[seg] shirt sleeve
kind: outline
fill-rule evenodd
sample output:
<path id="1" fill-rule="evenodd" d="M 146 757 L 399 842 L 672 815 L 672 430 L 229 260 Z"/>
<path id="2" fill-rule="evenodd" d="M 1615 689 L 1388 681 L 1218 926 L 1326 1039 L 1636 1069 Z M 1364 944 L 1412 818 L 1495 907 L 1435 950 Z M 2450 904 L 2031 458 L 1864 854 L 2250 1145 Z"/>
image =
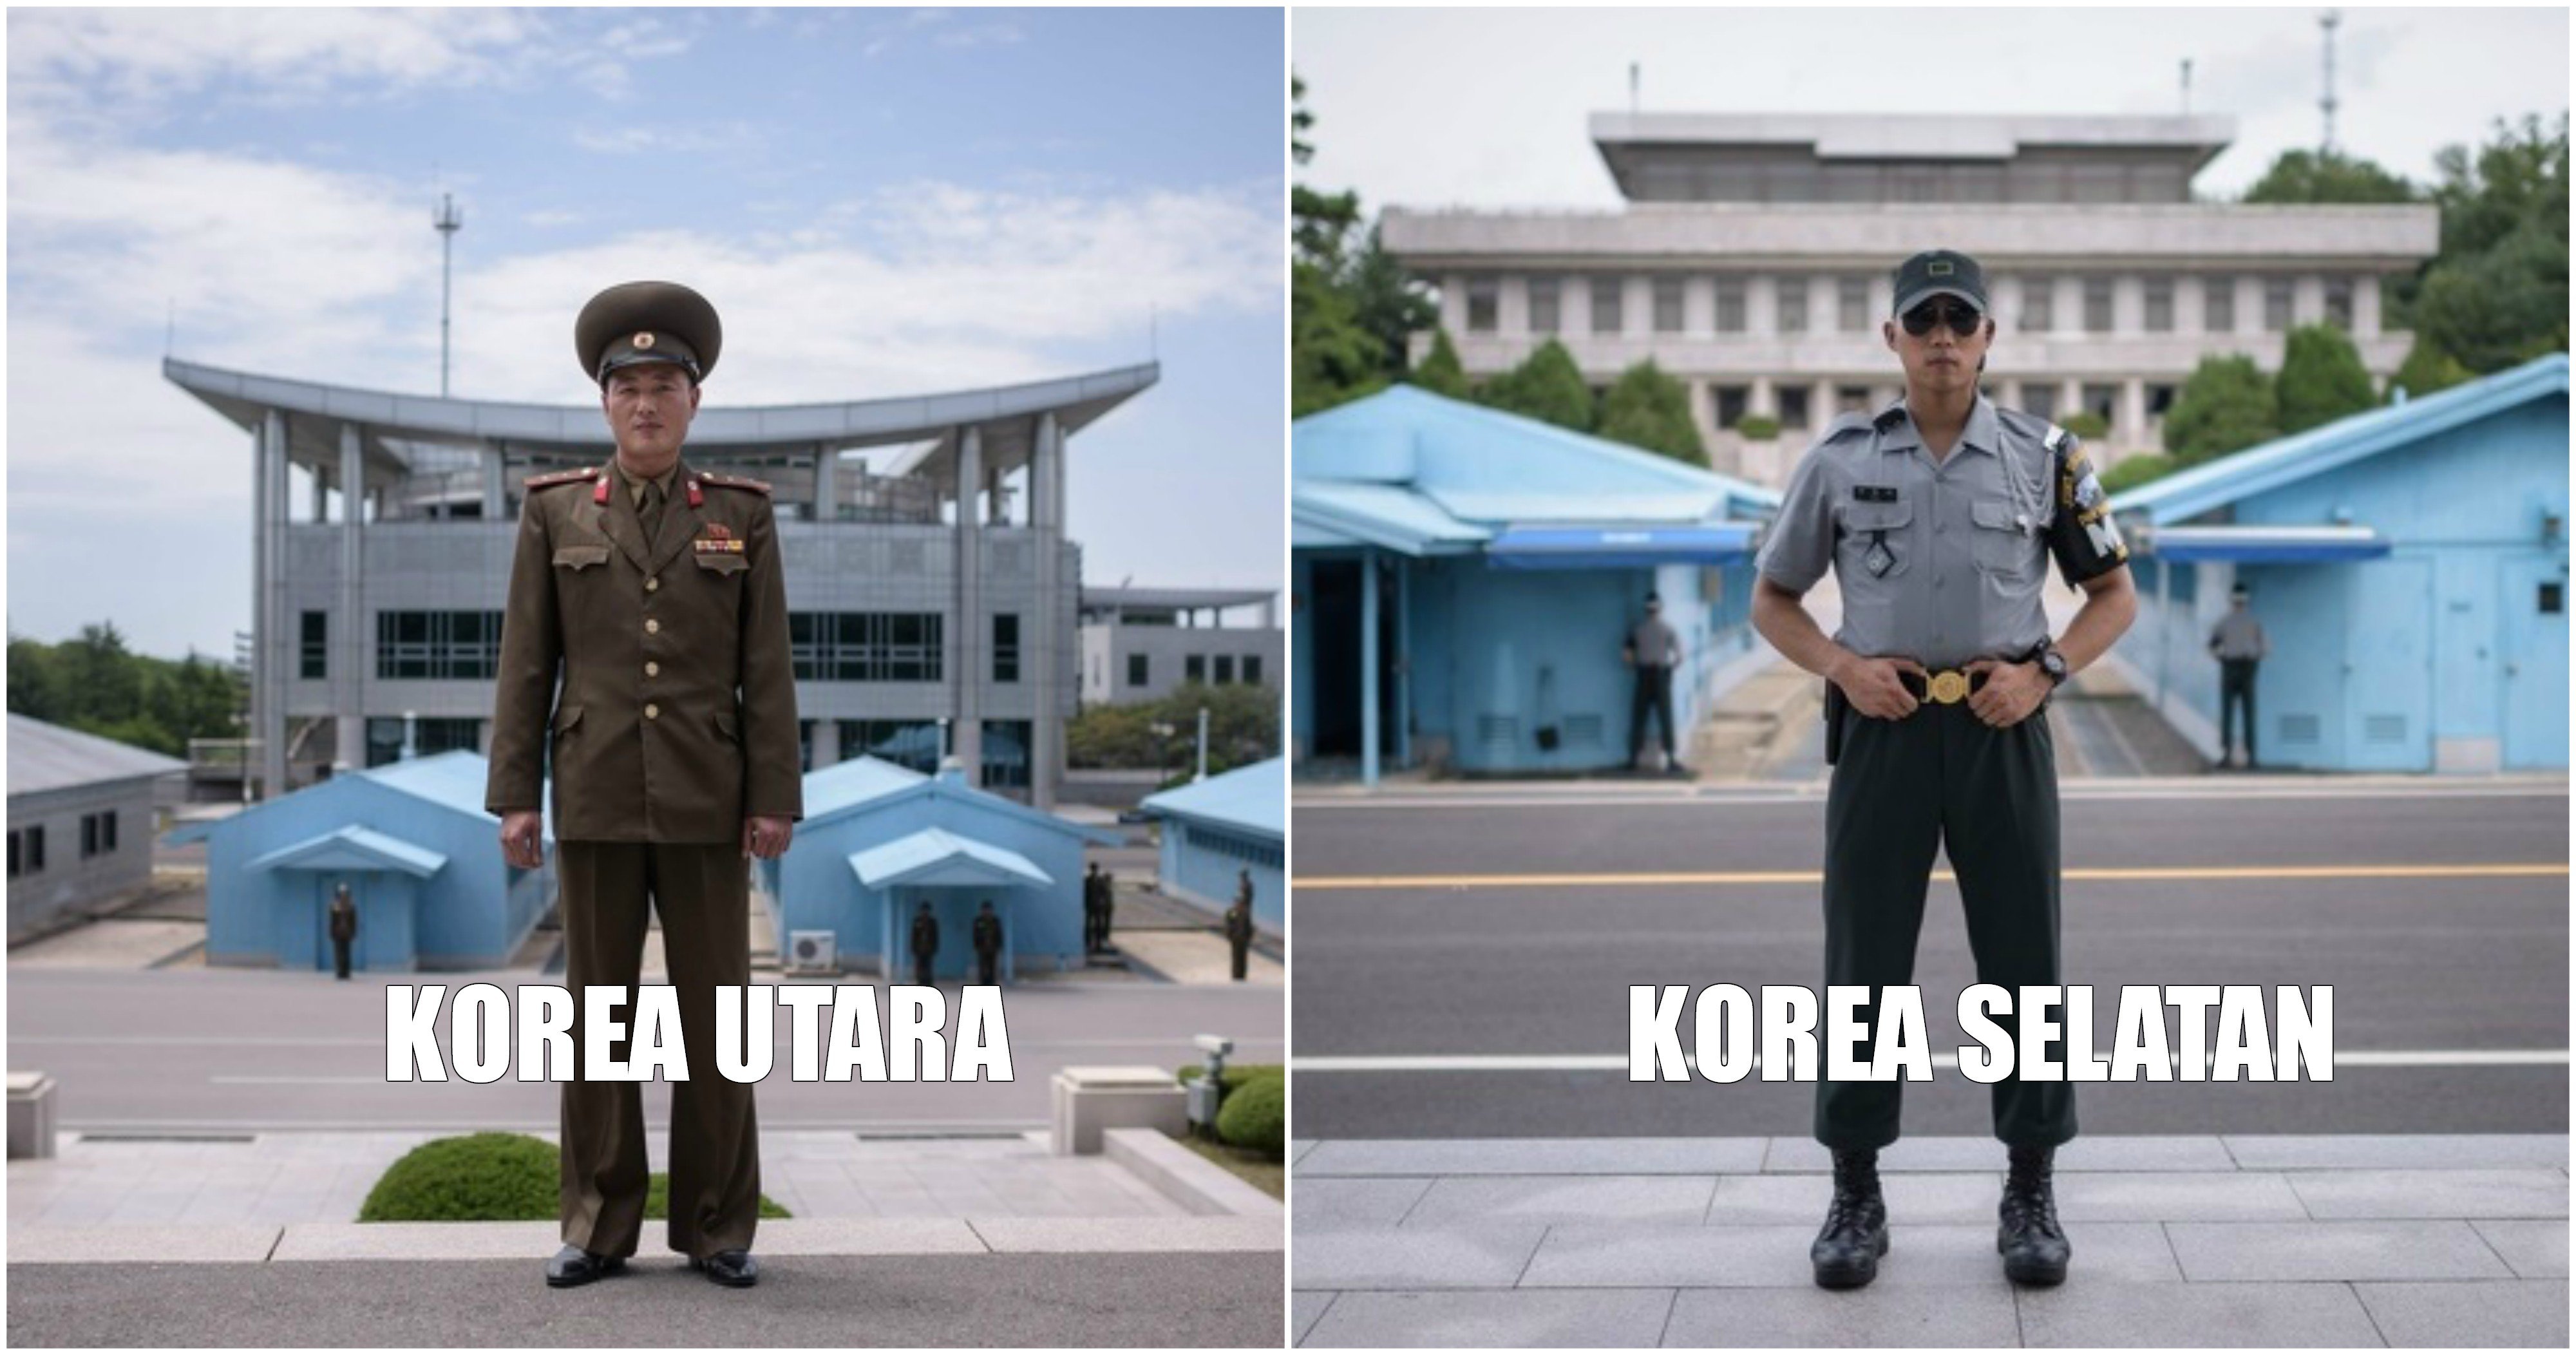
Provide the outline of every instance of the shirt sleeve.
<path id="1" fill-rule="evenodd" d="M 1810 449 L 1799 462 L 1784 493 L 1782 506 L 1769 528 L 1757 561 L 1758 573 L 1786 590 L 1803 594 L 1821 579 L 1833 557 L 1834 529 L 1831 474 L 1821 445 Z"/>
<path id="2" fill-rule="evenodd" d="M 2069 585 L 2079 585 L 2124 566 L 2130 556 L 2110 513 L 2106 495 L 2084 449 L 2074 435 L 2058 430 L 2054 456 L 2056 498 L 2048 536 L 2050 549 Z"/>

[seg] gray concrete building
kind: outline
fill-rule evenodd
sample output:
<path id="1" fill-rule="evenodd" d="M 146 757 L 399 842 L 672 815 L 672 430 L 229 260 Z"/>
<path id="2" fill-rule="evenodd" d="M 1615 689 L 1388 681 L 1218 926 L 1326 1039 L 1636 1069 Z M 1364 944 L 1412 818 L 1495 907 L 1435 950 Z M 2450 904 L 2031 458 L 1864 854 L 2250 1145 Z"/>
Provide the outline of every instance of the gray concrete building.
<path id="1" fill-rule="evenodd" d="M 56 919 L 144 886 L 151 878 L 157 803 L 176 803 L 187 762 L 15 713 L 8 716 L 7 797 L 7 871 L 8 933 L 12 940 L 44 929 Z"/>
<path id="2" fill-rule="evenodd" d="M 1814 433 L 1842 410 L 1879 407 L 1901 394 L 1901 374 L 1878 331 L 1892 304 L 1890 270 L 1921 248 L 1954 247 L 1982 262 L 1999 328 L 1985 387 L 1999 401 L 2055 419 L 2088 408 L 2109 424 L 2108 459 L 2161 445 L 2163 413 L 2203 355 L 2238 352 L 2277 372 L 2290 326 L 2325 321 L 2346 329 L 2373 375 L 2384 380 L 2402 363 L 2412 336 L 2385 325 L 2383 279 L 2412 270 L 2438 250 L 2438 210 L 2431 206 L 2248 206 L 2194 201 L 2191 179 L 2233 140 L 2233 118 L 2198 116 L 1599 114 L 1590 119 L 1592 140 L 1627 204 L 1613 211 L 1386 209 L 1383 246 L 1438 289 L 1442 319 L 1471 378 L 1508 370 L 1548 337 L 1561 341 L 1597 388 L 1647 357 L 1684 382 L 1715 469 L 1776 486 Z M 1751 414 L 1778 420 L 1778 438 L 1748 440 L 1738 427 Z"/>
<path id="3" fill-rule="evenodd" d="M 1081 555 L 1064 533 L 1066 453 L 1072 435 L 1159 379 L 1155 363 L 1051 381 L 916 397 L 795 406 L 727 407 L 712 399 L 694 422 L 684 456 L 695 467 L 770 481 L 778 519 L 807 770 L 865 753 L 933 772 L 943 752 L 957 755 L 971 780 L 1051 809 L 1063 767 L 1063 725 L 1076 709 L 1075 626 Z M 523 479 L 550 471 L 603 464 L 614 452 L 599 410 L 406 395 L 228 371 L 167 359 L 165 376 L 251 435 L 255 543 L 251 730 L 263 796 L 312 782 L 334 764 L 372 767 L 410 753 L 489 748 L 492 689 Z M 291 493 L 290 467 L 309 473 L 309 495 Z"/>
<path id="4" fill-rule="evenodd" d="M 1123 704 L 1158 699 L 1191 680 L 1211 685 L 1280 685 L 1285 637 L 1277 621 L 1275 591 L 1120 587 L 1084 589 L 1080 597 L 1080 697 L 1085 704 Z"/>

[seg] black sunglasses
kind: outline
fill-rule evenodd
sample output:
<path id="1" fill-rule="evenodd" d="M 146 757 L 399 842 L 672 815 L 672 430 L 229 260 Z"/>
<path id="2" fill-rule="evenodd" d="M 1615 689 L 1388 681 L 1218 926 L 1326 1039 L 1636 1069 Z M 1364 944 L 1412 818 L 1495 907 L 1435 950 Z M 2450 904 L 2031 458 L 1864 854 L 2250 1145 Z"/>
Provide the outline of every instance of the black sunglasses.
<path id="1" fill-rule="evenodd" d="M 1935 325 L 1946 322 L 1954 335 L 1964 338 L 1974 335 L 1982 324 L 1983 314 L 1974 307 L 1945 298 L 1936 298 L 1920 305 L 1902 316 L 1903 327 L 1910 336 L 1921 337 L 1931 332 Z"/>

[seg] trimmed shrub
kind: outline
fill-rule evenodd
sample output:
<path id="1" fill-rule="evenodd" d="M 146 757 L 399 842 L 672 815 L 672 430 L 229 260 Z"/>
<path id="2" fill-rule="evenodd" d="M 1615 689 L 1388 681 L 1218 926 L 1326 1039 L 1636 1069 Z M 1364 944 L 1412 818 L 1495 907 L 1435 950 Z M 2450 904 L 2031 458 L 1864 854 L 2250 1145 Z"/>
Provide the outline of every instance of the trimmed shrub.
<path id="1" fill-rule="evenodd" d="M 560 1154 L 557 1147 L 531 1135 L 485 1132 L 430 1141 L 411 1151 L 387 1170 L 363 1203 L 358 1222 L 449 1221 L 552 1221 L 560 1218 Z M 668 1217 L 668 1174 L 655 1172 L 648 1181 L 645 1218 L 658 1221 Z M 790 1214 L 764 1194 L 758 1203 L 762 1218 L 787 1218 Z"/>
<path id="2" fill-rule="evenodd" d="M 2087 443 L 2097 442 L 2107 437 L 2109 430 L 2109 423 L 2091 409 L 2073 411 L 2062 419 L 2056 421 L 2061 428 Z"/>
<path id="3" fill-rule="evenodd" d="M 1248 1082 L 1268 1078 L 1284 1078 L 1284 1064 L 1252 1064 L 1248 1063 L 1227 1065 L 1223 1074 L 1223 1086 L 1229 1096 Z M 1178 1069 L 1178 1080 L 1185 1085 L 1195 1082 L 1205 1072 L 1201 1065 L 1189 1065 Z"/>
<path id="4" fill-rule="evenodd" d="M 1750 440 L 1768 440 L 1778 436 L 1781 426 L 1775 417 L 1753 414 L 1740 417 L 1733 429 L 1741 436 Z"/>
<path id="5" fill-rule="evenodd" d="M 2166 454 L 2149 452 L 2135 454 L 2125 458 L 2100 473 L 2099 480 L 2106 494 L 2114 495 L 2167 474 L 2176 468 L 2174 459 Z"/>
<path id="6" fill-rule="evenodd" d="M 1217 1117 L 1216 1126 L 1219 1138 L 1227 1144 L 1284 1157 L 1285 1143 L 1286 1091 L 1284 1077 L 1263 1077 L 1248 1082 L 1226 1095 Z"/>

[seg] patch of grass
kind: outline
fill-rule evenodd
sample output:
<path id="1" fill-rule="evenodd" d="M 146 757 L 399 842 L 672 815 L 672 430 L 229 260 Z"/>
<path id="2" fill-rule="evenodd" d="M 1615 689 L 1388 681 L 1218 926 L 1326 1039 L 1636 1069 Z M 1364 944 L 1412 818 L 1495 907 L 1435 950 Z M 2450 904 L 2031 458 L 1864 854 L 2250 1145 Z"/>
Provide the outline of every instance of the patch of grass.
<path id="1" fill-rule="evenodd" d="M 1186 1134 L 1172 1136 L 1193 1151 L 1275 1198 L 1285 1200 L 1287 1170 L 1284 1158 L 1255 1150 L 1238 1148 L 1212 1140 Z"/>

